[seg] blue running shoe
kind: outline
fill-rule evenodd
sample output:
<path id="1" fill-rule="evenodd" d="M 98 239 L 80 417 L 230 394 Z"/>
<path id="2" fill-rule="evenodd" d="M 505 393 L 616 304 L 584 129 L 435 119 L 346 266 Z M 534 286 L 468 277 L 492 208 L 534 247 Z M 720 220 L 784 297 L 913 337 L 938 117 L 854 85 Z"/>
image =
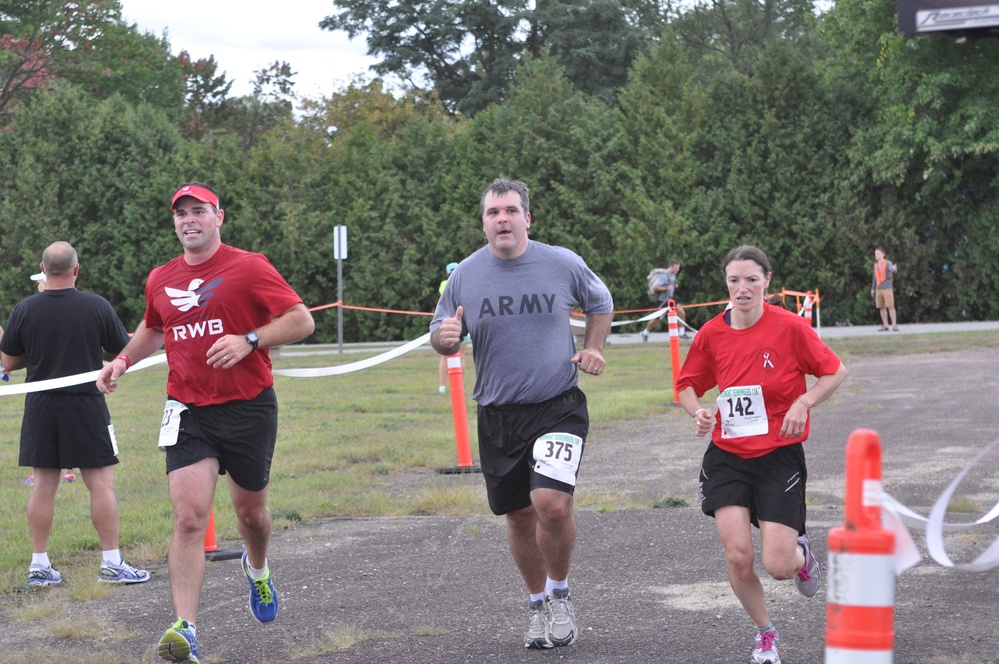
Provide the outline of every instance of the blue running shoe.
<path id="1" fill-rule="evenodd" d="M 106 561 L 103 562 L 99 571 L 99 581 L 104 583 L 121 584 L 133 584 L 147 582 L 150 578 L 149 571 L 137 569 L 128 564 L 123 559 L 119 565 L 115 565 Z"/>
<path id="2" fill-rule="evenodd" d="M 51 585 L 55 585 L 60 583 L 62 579 L 60 573 L 51 566 L 42 568 L 40 567 L 29 567 L 28 585 L 34 587 L 45 587 Z"/>
<path id="3" fill-rule="evenodd" d="M 197 641 L 191 625 L 185 620 L 179 618 L 176 623 L 165 631 L 159 642 L 158 652 L 161 659 L 172 662 L 185 662 L 195 664 L 199 664 Z"/>
<path id="4" fill-rule="evenodd" d="M 272 622 L 276 617 L 278 612 L 278 595 L 270 578 L 269 568 L 264 579 L 256 580 L 250 578 L 248 559 L 248 551 L 244 551 L 241 561 L 242 567 L 250 585 L 249 608 L 254 617 L 262 623 Z"/>

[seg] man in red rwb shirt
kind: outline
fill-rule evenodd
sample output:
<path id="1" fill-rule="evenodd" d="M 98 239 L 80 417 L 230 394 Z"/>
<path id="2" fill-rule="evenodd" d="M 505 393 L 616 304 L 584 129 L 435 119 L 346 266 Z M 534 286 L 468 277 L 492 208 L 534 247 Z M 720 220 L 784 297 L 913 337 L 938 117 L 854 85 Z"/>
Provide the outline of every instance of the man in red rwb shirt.
<path id="1" fill-rule="evenodd" d="M 150 272 L 145 291 L 147 302 L 144 325 L 163 331 L 163 339 L 170 366 L 167 393 L 182 403 L 202 406 L 251 399 L 273 384 L 269 354 L 258 344 L 259 352 L 249 352 L 240 361 L 229 364 L 226 371 L 217 371 L 205 361 L 220 335 L 233 334 L 243 337 L 246 332 L 260 328 L 301 302 L 300 298 L 262 254 L 249 252 L 222 244 L 211 258 L 203 263 L 191 266 L 182 255 Z M 245 347 L 239 350 L 252 350 L 244 339 L 240 339 Z"/>
<path id="2" fill-rule="evenodd" d="M 782 308 L 764 303 L 772 272 L 766 255 L 756 247 L 742 246 L 730 251 L 723 266 L 732 307 L 704 325 L 695 337 L 676 383 L 680 404 L 694 420 L 697 436 L 712 435 L 700 468 L 701 510 L 714 518 L 725 555 L 729 581 L 738 599 L 758 628 L 750 661 L 759 664 L 780 664 L 778 635 L 769 617 L 761 582 L 756 573 L 752 526 L 760 528 L 762 565 L 777 580 L 793 579 L 799 591 L 807 597 L 815 596 L 820 584 L 820 566 L 806 534 L 805 491 L 807 472 L 802 444 L 809 434 L 810 409 L 827 399 L 844 380 L 847 372 L 841 361 L 805 321 Z M 715 408 L 701 406 L 699 398 L 716 386 L 720 391 Z M 819 379 L 807 390 L 806 374 Z"/>
<path id="3" fill-rule="evenodd" d="M 220 233 L 225 214 L 214 191 L 206 185 L 191 182 L 178 188 L 170 201 L 175 230 L 184 254 L 151 272 L 145 290 L 147 305 L 144 319 L 121 354 L 98 374 L 97 385 L 102 392 L 111 393 L 132 362 L 144 359 L 164 345 L 169 366 L 166 401 L 158 445 L 165 450 L 174 528 L 167 559 L 177 620 L 160 638 L 159 655 L 171 661 L 198 661 L 195 624 L 205 568 L 203 544 L 214 495 L 217 475 L 227 473 L 237 524 L 246 546 L 242 564 L 250 585 L 250 609 L 257 621 L 270 622 L 277 616 L 278 598 L 267 564 L 267 549 L 271 532 L 271 518 L 266 498 L 269 473 L 277 432 L 277 407 L 268 348 L 297 341 L 314 332 L 313 317 L 295 292 L 264 256 L 222 244 Z"/>

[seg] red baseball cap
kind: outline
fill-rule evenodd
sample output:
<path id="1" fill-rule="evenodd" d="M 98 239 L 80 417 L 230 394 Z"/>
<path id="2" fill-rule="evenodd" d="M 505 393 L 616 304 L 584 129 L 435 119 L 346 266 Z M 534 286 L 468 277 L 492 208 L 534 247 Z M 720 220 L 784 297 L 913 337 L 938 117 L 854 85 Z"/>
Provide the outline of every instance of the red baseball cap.
<path id="1" fill-rule="evenodd" d="M 207 187 L 196 184 L 185 184 L 178 188 L 173 195 L 170 209 L 173 210 L 178 199 L 185 196 L 189 196 L 201 201 L 213 205 L 216 209 L 220 208 L 218 195 Z"/>

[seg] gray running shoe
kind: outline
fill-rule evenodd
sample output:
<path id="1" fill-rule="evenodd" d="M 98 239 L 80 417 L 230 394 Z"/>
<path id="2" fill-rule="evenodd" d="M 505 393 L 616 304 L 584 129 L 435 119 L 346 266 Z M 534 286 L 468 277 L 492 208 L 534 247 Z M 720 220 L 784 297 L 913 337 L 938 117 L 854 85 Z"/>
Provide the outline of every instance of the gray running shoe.
<path id="1" fill-rule="evenodd" d="M 576 640 L 578 633 L 574 608 L 571 602 L 568 589 L 553 589 L 548 601 L 550 617 L 549 640 L 555 647 L 570 646 Z"/>
<path id="2" fill-rule="evenodd" d="M 549 638 L 549 625 L 550 617 L 547 603 L 543 600 L 529 602 L 529 609 L 530 614 L 529 621 L 529 627 L 524 640 L 525 647 L 529 649 L 545 649 L 554 647 Z"/>
<path id="3" fill-rule="evenodd" d="M 819 562 L 811 551 L 810 545 L 807 534 L 798 537 L 797 545 L 802 548 L 805 562 L 803 566 L 795 576 L 794 581 L 799 592 L 806 597 L 813 597 L 817 592 L 819 588 L 821 580 L 821 571 Z"/>

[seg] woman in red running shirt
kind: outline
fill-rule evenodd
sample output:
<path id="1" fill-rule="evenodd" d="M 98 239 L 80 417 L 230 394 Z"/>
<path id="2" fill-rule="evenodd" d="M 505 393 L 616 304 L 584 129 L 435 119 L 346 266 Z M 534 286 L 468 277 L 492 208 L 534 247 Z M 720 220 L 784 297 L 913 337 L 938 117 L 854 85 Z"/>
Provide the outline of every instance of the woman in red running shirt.
<path id="1" fill-rule="evenodd" d="M 808 597 L 816 595 L 820 581 L 820 565 L 810 549 L 805 522 L 805 490 L 807 473 L 802 443 L 808 438 L 811 408 L 826 400 L 845 379 L 847 369 L 804 319 L 785 309 L 764 302 L 772 273 L 767 256 L 757 247 L 744 245 L 730 251 L 722 265 L 732 307 L 705 324 L 695 337 L 676 383 L 681 407 L 694 419 L 697 436 L 712 435 L 700 469 L 701 511 L 713 517 L 725 553 L 729 580 L 737 597 L 758 629 L 750 661 L 759 664 L 780 664 L 778 635 L 770 620 L 761 582 L 756 572 L 751 526 L 760 528 L 762 565 L 775 580 L 793 579 L 800 593 Z M 720 392 L 714 404 L 703 406 L 698 399 L 716 386 Z M 806 374 L 819 378 L 811 389 L 807 389 Z"/>

